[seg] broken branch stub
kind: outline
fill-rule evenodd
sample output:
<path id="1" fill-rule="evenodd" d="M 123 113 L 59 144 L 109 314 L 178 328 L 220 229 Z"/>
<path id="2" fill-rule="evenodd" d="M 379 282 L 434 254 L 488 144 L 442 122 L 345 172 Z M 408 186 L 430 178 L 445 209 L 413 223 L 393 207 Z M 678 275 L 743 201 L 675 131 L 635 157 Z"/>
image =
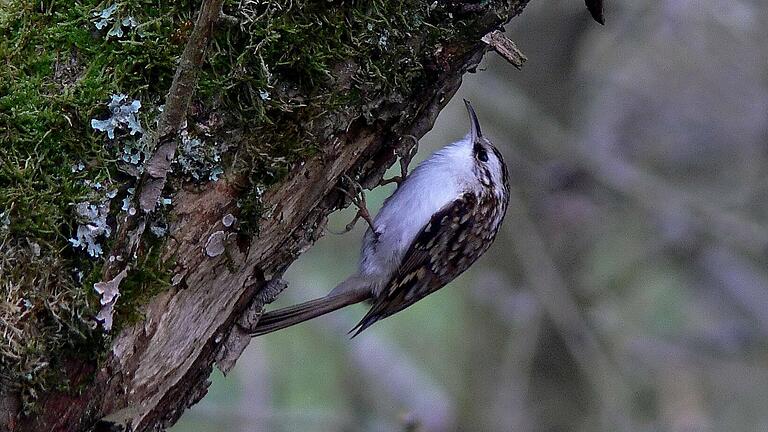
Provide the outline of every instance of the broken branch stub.
<path id="1" fill-rule="evenodd" d="M 495 30 L 482 37 L 482 41 L 497 52 L 501 56 L 516 68 L 521 69 L 527 58 L 518 48 L 515 43 L 508 38 L 499 30 Z"/>

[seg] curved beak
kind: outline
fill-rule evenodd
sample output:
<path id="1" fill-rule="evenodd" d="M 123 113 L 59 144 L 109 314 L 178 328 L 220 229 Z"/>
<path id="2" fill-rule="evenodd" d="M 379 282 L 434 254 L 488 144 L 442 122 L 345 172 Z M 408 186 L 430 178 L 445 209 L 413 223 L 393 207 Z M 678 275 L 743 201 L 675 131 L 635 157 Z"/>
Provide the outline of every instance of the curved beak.
<path id="1" fill-rule="evenodd" d="M 471 128 L 470 133 L 472 142 L 476 141 L 477 137 L 482 137 L 482 134 L 478 118 L 473 108 L 468 100 L 464 99 L 465 104 L 470 118 Z"/>

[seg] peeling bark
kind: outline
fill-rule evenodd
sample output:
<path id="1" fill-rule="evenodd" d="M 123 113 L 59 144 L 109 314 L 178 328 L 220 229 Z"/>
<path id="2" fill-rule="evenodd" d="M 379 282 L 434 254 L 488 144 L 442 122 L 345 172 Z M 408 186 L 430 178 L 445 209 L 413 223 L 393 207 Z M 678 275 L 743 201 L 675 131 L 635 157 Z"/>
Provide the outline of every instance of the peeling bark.
<path id="1" fill-rule="evenodd" d="M 268 210 L 259 222 L 259 233 L 251 238 L 243 238 L 227 215 L 238 214 L 236 203 L 241 191 L 242 179 L 230 177 L 210 184 L 201 190 L 185 189 L 175 195 L 170 239 L 165 246 L 164 258 L 175 258 L 173 287 L 155 297 L 145 308 L 145 321 L 121 331 L 94 376 L 74 363 L 68 375 L 75 377 L 92 376 L 92 381 L 80 384 L 84 390 L 77 394 L 67 394 L 54 391 L 41 395 L 39 415 L 15 421 L 16 416 L 3 416 L 16 409 L 12 398 L 0 398 L 0 430 L 22 431 L 137 430 L 160 430 L 173 424 L 186 408 L 205 396 L 213 364 L 225 372 L 230 369 L 249 341 L 237 324 L 241 319 L 252 325 L 265 305 L 274 299 L 284 287 L 279 278 L 288 266 L 320 237 L 328 214 L 345 204 L 346 198 L 335 189 L 345 173 L 359 173 L 360 184 L 373 187 L 396 158 L 396 154 L 414 147 L 414 140 L 399 138 L 410 135 L 419 138 L 431 128 L 438 114 L 458 89 L 463 74 L 476 67 L 487 49 L 480 37 L 506 23 L 496 12 L 487 12 L 474 21 L 478 27 L 468 39 L 442 47 L 434 69 L 434 80 L 404 99 L 408 102 L 384 101 L 377 120 L 350 119 L 329 112 L 327 120 L 335 123 L 336 130 L 346 131 L 318 144 L 321 150 L 266 193 L 262 199 Z M 505 7 L 510 17 L 519 13 L 527 1 L 511 1 Z M 162 142 L 157 155 L 173 154 L 162 149 Z M 113 269 L 105 272 L 105 277 L 119 272 Z M 147 208 L 157 200 L 145 202 Z"/>

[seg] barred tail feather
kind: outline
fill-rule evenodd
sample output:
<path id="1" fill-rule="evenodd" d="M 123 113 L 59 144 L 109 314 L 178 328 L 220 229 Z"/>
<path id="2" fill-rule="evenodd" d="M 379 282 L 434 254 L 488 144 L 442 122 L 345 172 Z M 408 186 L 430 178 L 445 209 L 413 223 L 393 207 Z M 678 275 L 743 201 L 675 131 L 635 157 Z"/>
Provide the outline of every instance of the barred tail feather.
<path id="1" fill-rule="evenodd" d="M 263 314 L 260 318 L 255 329 L 251 332 L 251 336 L 259 336 L 298 324 L 307 320 L 321 316 L 341 308 L 367 300 L 371 295 L 368 290 L 350 290 L 352 291 L 343 292 L 336 294 L 330 294 L 324 297 Z"/>

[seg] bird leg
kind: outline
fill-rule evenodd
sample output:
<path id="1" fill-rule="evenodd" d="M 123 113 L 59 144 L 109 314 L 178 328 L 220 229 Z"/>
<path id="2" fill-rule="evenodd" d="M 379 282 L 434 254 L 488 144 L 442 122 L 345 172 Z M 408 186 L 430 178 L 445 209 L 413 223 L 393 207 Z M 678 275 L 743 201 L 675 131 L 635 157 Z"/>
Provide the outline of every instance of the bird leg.
<path id="1" fill-rule="evenodd" d="M 410 138 L 416 143 L 409 151 L 405 151 L 401 148 L 396 150 L 399 160 L 401 175 L 386 179 L 382 179 L 378 186 L 386 185 L 392 183 L 396 183 L 398 187 L 407 178 L 409 165 L 412 159 L 418 151 L 418 141 L 413 135 L 407 135 L 403 138 Z"/>
<path id="2" fill-rule="evenodd" d="M 362 186 L 348 176 L 344 176 L 343 180 L 352 186 L 354 193 L 351 193 L 350 190 L 339 187 L 337 189 L 344 193 L 358 209 L 358 210 L 351 222 L 346 225 L 344 230 L 340 232 L 331 232 L 339 235 L 344 234 L 352 230 L 360 218 L 366 221 L 375 237 L 378 238 L 379 234 L 374 227 L 373 220 L 368 210 L 365 195 Z M 386 179 L 382 179 L 378 185 L 381 186 L 392 183 L 396 183 L 398 187 L 407 178 L 409 165 L 412 159 L 418 151 L 418 139 L 412 135 L 406 135 L 402 138 L 408 138 L 414 141 L 414 146 L 409 150 L 405 150 L 401 147 L 395 150 L 399 160 L 401 175 Z"/>
<path id="3" fill-rule="evenodd" d="M 352 230 L 357 222 L 361 218 L 367 222 L 374 236 L 378 237 L 379 234 L 374 227 L 373 220 L 368 210 L 364 191 L 361 185 L 346 175 L 341 178 L 351 185 L 354 193 L 344 188 L 338 187 L 336 188 L 349 198 L 351 202 L 358 210 L 351 222 L 347 224 L 342 232 L 331 232 L 335 234 L 343 234 Z"/>

